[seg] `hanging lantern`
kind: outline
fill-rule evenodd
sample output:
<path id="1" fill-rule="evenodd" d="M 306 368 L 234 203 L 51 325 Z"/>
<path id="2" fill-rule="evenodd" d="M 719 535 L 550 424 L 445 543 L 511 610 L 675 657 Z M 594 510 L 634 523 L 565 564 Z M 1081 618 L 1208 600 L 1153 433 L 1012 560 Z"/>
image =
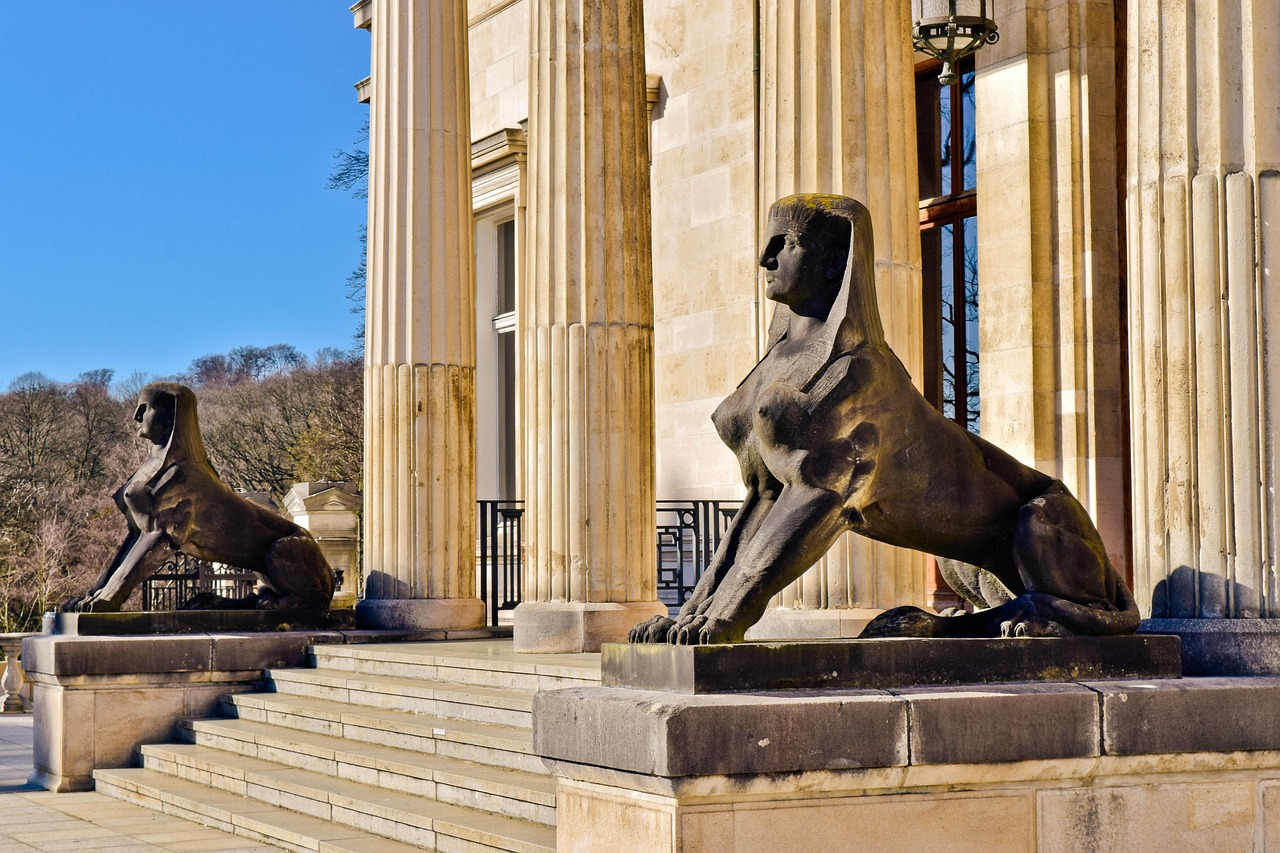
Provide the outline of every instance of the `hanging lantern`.
<path id="1" fill-rule="evenodd" d="M 911 0 L 914 21 L 912 36 L 915 49 L 942 62 L 943 67 L 938 79 L 942 85 L 949 85 L 957 80 L 953 65 L 962 58 L 973 53 L 987 43 L 995 43 L 999 37 L 994 19 L 994 0 Z"/>

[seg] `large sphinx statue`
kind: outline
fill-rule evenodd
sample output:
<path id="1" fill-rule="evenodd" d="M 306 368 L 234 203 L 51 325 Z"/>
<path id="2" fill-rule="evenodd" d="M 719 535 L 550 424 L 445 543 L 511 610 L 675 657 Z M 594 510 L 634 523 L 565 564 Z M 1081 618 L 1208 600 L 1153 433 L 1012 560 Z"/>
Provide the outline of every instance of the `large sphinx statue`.
<path id="1" fill-rule="evenodd" d="M 315 540 L 305 529 L 264 507 L 239 496 L 220 480 L 206 456 L 198 424 L 195 394 L 184 385 L 163 382 L 149 385 L 141 390 L 135 414 L 139 435 L 153 444 L 141 466 L 113 497 L 127 520 L 129 531 L 111 564 L 86 594 L 66 601 L 61 609 L 73 612 L 118 612 L 133 590 L 179 552 L 203 560 L 227 564 L 256 572 L 261 580 L 255 593 L 235 600 L 205 593 L 186 605 L 207 608 L 240 608 L 322 610 L 329 605 L 334 589 L 333 574 Z"/>
<path id="2" fill-rule="evenodd" d="M 909 606 L 887 611 L 868 625 L 862 636 L 1038 636 L 1133 633 L 1140 619 L 1135 600 L 1105 554 L 1101 539 L 1085 510 L 1060 481 L 1032 469 L 940 414 L 921 396 L 885 340 L 875 295 L 871 218 L 861 203 L 839 195 L 788 196 L 771 206 L 761 266 L 766 270 L 767 296 L 777 303 L 764 357 L 712 415 L 720 437 L 736 454 L 748 493 L 702 578 L 674 621 L 661 615 L 631 629 L 631 642 L 694 644 L 737 642 L 761 618 L 771 598 L 813 565 L 843 532 L 851 530 L 880 541 L 937 555 L 949 585 L 979 610 L 940 616 Z"/>

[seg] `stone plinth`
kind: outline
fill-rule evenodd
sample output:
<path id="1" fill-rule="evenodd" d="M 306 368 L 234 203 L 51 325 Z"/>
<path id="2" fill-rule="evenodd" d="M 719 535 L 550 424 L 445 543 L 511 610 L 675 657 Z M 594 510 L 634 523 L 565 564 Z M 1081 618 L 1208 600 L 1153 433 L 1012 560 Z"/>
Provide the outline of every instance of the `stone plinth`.
<path id="1" fill-rule="evenodd" d="M 796 689 L 878 689 L 931 685 L 951 685 L 1131 678 L 1178 678 L 1181 674 L 1178 637 L 1150 636 L 996 639 L 920 639 L 905 638 L 777 643 L 751 643 L 697 646 L 608 644 L 602 648 L 602 685 L 687 694 Z"/>
<path id="2" fill-rule="evenodd" d="M 99 636 L 149 636 L 169 634 L 312 631 L 348 631 L 355 628 L 354 614 L 349 610 L 334 610 L 318 614 L 264 610 L 224 610 L 220 611 L 140 611 L 109 613 L 66 613 L 46 614 L 44 628 L 49 632 L 60 635 Z"/>
<path id="3" fill-rule="evenodd" d="M 1188 675 L 1280 675 L 1280 619 L 1195 619 L 1158 618 L 1142 620 L 1139 633 L 1175 635 L 1180 638 L 1183 672 Z"/>
<path id="4" fill-rule="evenodd" d="M 307 648 L 313 644 L 397 640 L 457 639 L 490 635 L 485 631 L 372 632 L 358 631 L 270 631 L 216 634 L 196 633 L 149 636 L 98 636 L 46 634 L 24 640 L 22 659 L 34 691 L 34 784 L 59 792 L 92 789 L 92 769 L 132 766 L 138 745 L 173 740 L 176 722 L 183 717 L 210 715 L 222 695 L 259 689 L 265 669 L 308 665 Z M 91 630 L 104 624 L 103 615 L 59 615 L 58 621 L 65 629 Z M 148 614 L 111 614 L 122 617 Z"/>
<path id="5" fill-rule="evenodd" d="M 1280 841 L 1280 733 L 1272 711 L 1280 697 L 1280 677 L 1129 680 L 851 690 L 817 689 L 692 695 L 622 688 L 576 688 L 539 694 L 534 707 L 535 748 L 557 775 L 557 851 L 595 851 L 606 837 L 612 848 L 667 853 L 774 853 L 779 850 L 883 851 L 1078 851 L 1251 850 Z"/>

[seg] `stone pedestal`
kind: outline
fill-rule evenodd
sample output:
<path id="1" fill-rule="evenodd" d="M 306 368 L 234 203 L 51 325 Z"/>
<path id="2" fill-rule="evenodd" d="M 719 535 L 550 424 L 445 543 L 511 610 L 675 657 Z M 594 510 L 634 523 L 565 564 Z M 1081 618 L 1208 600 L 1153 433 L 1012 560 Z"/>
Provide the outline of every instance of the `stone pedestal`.
<path id="1" fill-rule="evenodd" d="M 24 640 L 23 657 L 33 687 L 34 721 L 33 783 L 57 792 L 92 790 L 92 769 L 133 766 L 137 745 L 174 740 L 176 723 L 183 717 L 212 715 L 221 695 L 258 689 L 265 667 L 305 666 L 307 645 L 325 640 L 324 635 L 288 632 L 241 636 L 198 634 L 159 636 L 91 636 L 43 635 Z"/>
<path id="2" fill-rule="evenodd" d="M 858 0 L 781 0 L 757 5 L 760 13 L 759 227 L 763 227 L 770 203 L 796 192 L 840 193 L 863 201 L 873 218 L 877 296 L 887 341 L 919 385 L 922 365 L 919 211 L 916 181 L 912 57 L 909 39 L 909 4 L 903 0 L 869 5 Z M 860 614 L 905 604 L 924 605 L 925 564 L 922 555 L 849 534 L 842 536 L 823 559 L 776 598 L 773 606 L 751 632 L 754 638 L 780 637 L 855 636 L 867 620 Z M 763 276 L 759 278 L 757 302 L 764 315 L 771 315 L 773 303 L 765 298 Z M 759 329 L 768 330 L 769 316 L 759 317 Z"/>
<path id="3" fill-rule="evenodd" d="M 606 837 L 611 848 L 666 853 L 775 853 L 779 850 L 880 851 L 891 853 L 938 849 L 992 853 L 1083 851 L 1249 850 L 1280 841 L 1280 731 L 1273 723 L 1280 678 L 1169 678 L 902 687 L 760 690 L 745 686 L 807 657 L 778 643 L 786 660 L 778 669 L 756 661 L 737 684 L 704 684 L 717 692 L 675 692 L 635 686 L 580 688 L 539 693 L 534 706 L 535 749 L 557 776 L 557 851 L 595 851 Z M 607 646 L 603 669 L 606 684 L 637 679 L 621 671 L 631 651 L 612 660 Z M 772 652 L 673 649 L 688 664 L 698 655 L 744 655 L 767 659 Z M 709 661 L 708 675 L 721 677 L 723 661 Z M 1016 646 L 987 642 L 997 656 Z M 1054 649 L 1057 640 L 1031 640 L 1042 648 Z M 894 640 L 905 650 L 922 641 Z M 1145 638 L 1121 638 L 1141 646 Z"/>
<path id="4" fill-rule="evenodd" d="M 1143 619 L 1139 633 L 1173 635 L 1180 639 L 1183 672 L 1188 675 L 1280 675 L 1280 619 L 1161 619 Z"/>
<path id="5" fill-rule="evenodd" d="M 1221 664 L 1231 656 L 1218 653 L 1280 635 L 1273 627 L 1255 631 L 1248 620 L 1280 618 L 1276 576 L 1280 415 L 1280 302 L 1276 298 L 1280 258 L 1280 71 L 1273 60 L 1276 7 L 1211 1 L 1179 8 L 1156 0 L 1139 0 L 1128 8 L 1128 202 L 1130 383 L 1132 423 L 1135 591 L 1139 602 L 1155 620 L 1227 620 L 1189 642 Z M 1280 662 L 1279 646 L 1265 657 Z"/>
<path id="6" fill-rule="evenodd" d="M 466 0 L 374 0 L 371 18 L 372 47 L 365 401 L 364 596 L 356 615 L 367 627 L 462 628 L 484 624 L 484 606 L 475 594 L 475 340 Z"/>
<path id="7" fill-rule="evenodd" d="M 514 612 L 514 638 L 517 651 L 575 652 L 596 650 L 602 640 L 621 640 L 632 625 L 667 609 L 657 601 L 654 474 L 653 318 L 646 90 L 642 0 L 623 0 L 602 4 L 534 0 L 532 7 L 528 224 L 530 251 L 519 313 L 523 323 L 523 395 L 526 570 L 524 601 Z"/>

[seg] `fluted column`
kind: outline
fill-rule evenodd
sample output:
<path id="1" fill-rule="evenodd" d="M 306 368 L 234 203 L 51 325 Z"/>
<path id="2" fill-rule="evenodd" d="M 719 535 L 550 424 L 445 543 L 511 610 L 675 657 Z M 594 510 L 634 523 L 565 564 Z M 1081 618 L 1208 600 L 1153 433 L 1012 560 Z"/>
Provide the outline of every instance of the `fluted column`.
<path id="1" fill-rule="evenodd" d="M 977 53 L 976 104 L 978 269 L 982 435 L 1027 464 L 1063 480 L 1093 516 L 1112 562 L 1122 573 L 1126 567 L 1124 452 L 1123 301 L 1119 228 L 1115 13 L 1111 0 L 1011 0 L 999 6 L 1000 40 Z"/>
<path id="2" fill-rule="evenodd" d="M 1200 620 L 1205 631 L 1277 631 L 1280 603 L 1277 599 L 1277 484 L 1280 479 L 1280 296 L 1280 77 L 1275 58 L 1280 29 L 1280 0 L 1220 0 L 1191 4 L 1137 0 L 1129 6 L 1128 57 L 1128 204 L 1135 588 L 1139 602 L 1153 617 Z M 1267 617 L 1235 628 L 1202 624 L 1222 618 Z M 1280 641 L 1272 641 L 1270 671 L 1280 671 Z M 1247 672 L 1258 661 L 1239 658 Z"/>
<path id="3" fill-rule="evenodd" d="M 475 343 L 466 0 L 373 0 L 372 27 L 369 210 L 366 317 L 364 547 L 365 599 L 356 607 L 361 624 L 380 627 L 471 627 L 484 623 L 484 607 L 476 596 L 474 523 L 475 503 Z"/>
<path id="4" fill-rule="evenodd" d="M 667 609 L 657 601 L 654 480 L 652 288 L 644 46 L 641 0 L 531 0 L 529 265 L 520 313 L 525 324 L 523 365 L 525 426 L 526 574 L 524 601 L 514 613 L 515 645 L 521 651 L 589 651 L 604 642 L 623 639 L 631 626 Z"/>
<path id="5" fill-rule="evenodd" d="M 877 295 L 888 342 L 919 385 L 922 362 L 920 247 L 914 120 L 914 83 L 909 35 L 909 4 L 903 0 L 870 3 L 865 0 L 771 0 L 761 4 L 760 229 L 772 201 L 795 192 L 831 192 L 854 197 L 865 204 L 873 217 Z M 921 555 L 846 533 L 817 565 L 779 595 L 750 636 L 845 636 L 854 634 L 881 608 L 924 602 L 925 563 Z M 774 305 L 765 299 L 761 278 L 758 301 L 767 315 Z M 768 329 L 768 316 L 763 316 L 760 328 Z"/>

